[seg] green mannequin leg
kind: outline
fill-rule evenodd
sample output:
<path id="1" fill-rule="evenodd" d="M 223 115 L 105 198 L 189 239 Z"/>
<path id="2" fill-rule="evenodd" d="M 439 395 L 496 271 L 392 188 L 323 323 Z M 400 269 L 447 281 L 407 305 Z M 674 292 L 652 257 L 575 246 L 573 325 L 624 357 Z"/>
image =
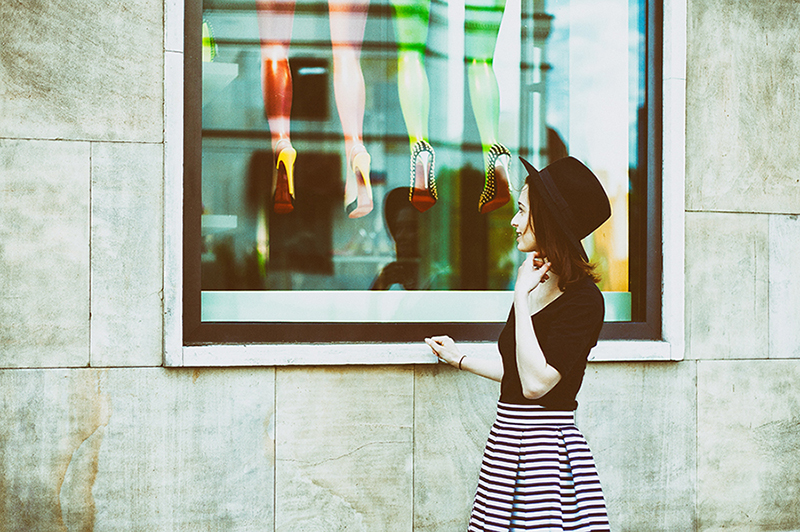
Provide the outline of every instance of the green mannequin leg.
<path id="1" fill-rule="evenodd" d="M 491 61 L 473 59 L 468 66 L 468 78 L 469 92 L 473 111 L 478 127 L 484 153 L 486 154 L 492 145 L 496 144 L 498 140 L 499 118 L 499 90 L 498 85 Z"/>
<path id="2" fill-rule="evenodd" d="M 429 111 L 429 85 L 425 69 L 424 56 L 427 38 L 430 9 L 430 0 L 393 0 L 393 5 L 395 16 L 393 20 L 398 43 L 398 90 L 401 107 L 407 128 L 411 145 L 421 140 L 427 140 Z"/>
<path id="3" fill-rule="evenodd" d="M 480 135 L 486 167 L 486 175 L 483 193 L 479 202 L 479 212 L 486 213 L 501 206 L 509 201 L 507 164 L 510 157 L 508 150 L 498 143 L 499 131 L 499 90 L 497 80 L 492 65 L 496 44 L 506 0 L 469 0 L 466 6 L 465 29 L 465 49 L 468 65 L 467 73 L 469 90 L 472 107 Z"/>
<path id="4" fill-rule="evenodd" d="M 429 99 L 429 85 L 424 63 L 424 57 L 422 53 L 414 50 L 399 50 L 398 55 L 398 90 L 401 107 L 408 132 L 411 146 L 419 141 L 428 139 Z"/>
<path id="5" fill-rule="evenodd" d="M 425 67 L 425 52 L 430 12 L 430 0 L 393 0 L 395 30 L 398 43 L 398 93 L 403 114 L 409 137 L 411 153 L 411 170 L 409 194 L 409 200 L 420 211 L 425 211 L 435 204 L 438 196 L 436 189 L 434 174 L 434 154 L 432 146 L 427 142 L 430 98 L 429 85 Z"/>

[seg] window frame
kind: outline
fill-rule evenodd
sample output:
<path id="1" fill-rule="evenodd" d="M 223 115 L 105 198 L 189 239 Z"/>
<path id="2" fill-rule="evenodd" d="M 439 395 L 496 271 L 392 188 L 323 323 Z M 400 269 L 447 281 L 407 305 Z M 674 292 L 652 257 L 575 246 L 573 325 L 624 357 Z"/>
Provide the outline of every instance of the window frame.
<path id="1" fill-rule="evenodd" d="M 201 4 L 192 0 L 197 9 L 187 10 L 183 0 L 169 0 L 165 5 L 164 163 L 165 167 L 164 268 L 164 365 L 169 366 L 228 366 L 251 365 L 433 363 L 437 360 L 421 343 L 381 343 L 378 349 L 374 341 L 358 343 L 357 323 L 330 342 L 289 343 L 303 330 L 291 328 L 284 343 L 258 343 L 258 336 L 237 336 L 227 344 L 224 339 L 232 332 L 239 334 L 249 326 L 241 324 L 206 324 L 224 329 L 213 341 L 188 341 L 199 322 L 199 289 L 190 294 L 184 291 L 184 281 L 199 283 L 199 264 L 196 248 L 186 244 L 185 234 L 201 229 L 199 217 L 189 217 L 183 208 L 186 203 L 199 200 L 200 180 L 192 175 L 192 160 L 197 167 L 200 159 L 201 113 L 185 114 L 184 109 L 200 109 L 200 91 L 192 89 L 191 76 L 199 77 Z M 662 69 L 648 67 L 647 82 L 648 132 L 648 175 L 657 177 L 648 180 L 647 201 L 647 223 L 648 261 L 651 280 L 647 287 L 647 322 L 606 323 L 598 347 L 593 350 L 591 360 L 679 360 L 683 358 L 683 219 L 685 72 L 685 2 L 674 0 L 663 2 L 648 0 L 648 43 L 661 43 L 647 48 L 648 64 Z M 432 324 L 438 332 L 466 339 L 463 348 L 478 356 L 496 356 L 495 342 L 475 340 L 494 337 L 503 324 L 455 324 Z M 189 37 L 196 37 L 197 45 L 193 50 L 186 46 Z M 420 334 L 419 324 L 406 324 Z"/>

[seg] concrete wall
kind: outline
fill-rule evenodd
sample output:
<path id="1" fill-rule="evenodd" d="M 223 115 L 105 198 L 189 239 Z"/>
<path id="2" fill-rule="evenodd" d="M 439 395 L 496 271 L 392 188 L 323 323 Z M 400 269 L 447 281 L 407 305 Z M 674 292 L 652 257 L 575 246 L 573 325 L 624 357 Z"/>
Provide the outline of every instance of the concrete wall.
<path id="1" fill-rule="evenodd" d="M 686 322 L 687 356 L 696 366 L 697 455 L 697 521 L 700 530 L 799 530 L 800 524 L 800 386 L 800 237 L 800 152 L 795 141 L 800 135 L 800 48 L 792 35 L 800 26 L 800 9 L 795 1 L 696 0 L 689 3 L 687 71 L 686 212 Z"/>
<path id="2" fill-rule="evenodd" d="M 163 22 L 163 5 L 160 1 L 27 0 L 0 3 L 0 324 L 0 504 L 0 531 L 337 531 L 463 531 L 498 390 L 496 384 L 444 367 L 416 366 L 170 370 L 162 368 Z M 800 159 L 800 53 L 796 38 L 800 17 L 795 1 L 689 1 L 686 132 L 686 361 L 674 363 L 596 363 L 589 367 L 577 417 L 596 455 L 615 531 L 800 530 L 800 386 L 800 280 Z"/>

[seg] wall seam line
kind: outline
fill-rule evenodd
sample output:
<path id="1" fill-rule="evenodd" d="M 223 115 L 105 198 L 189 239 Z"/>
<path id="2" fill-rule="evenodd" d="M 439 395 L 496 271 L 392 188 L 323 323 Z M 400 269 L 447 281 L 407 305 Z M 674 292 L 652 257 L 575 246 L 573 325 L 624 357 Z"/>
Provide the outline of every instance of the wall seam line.
<path id="1" fill-rule="evenodd" d="M 745 215 L 781 216 L 798 216 L 795 213 L 779 212 L 751 211 L 724 210 L 702 209 L 686 209 L 685 213 L 710 214 L 722 214 Z"/>
<path id="2" fill-rule="evenodd" d="M 700 437 L 699 430 L 699 414 L 700 410 L 699 399 L 699 372 L 700 360 L 696 360 L 694 364 L 695 380 L 695 444 L 694 463 L 695 475 L 693 483 L 695 487 L 694 496 L 694 514 L 693 516 L 695 532 L 699 532 L 700 528 L 699 503 L 699 441 Z"/>
<path id="3" fill-rule="evenodd" d="M 88 209 L 88 312 L 88 350 L 89 354 L 88 361 L 88 367 L 93 367 L 93 338 L 92 289 L 93 271 L 92 262 L 93 242 L 92 240 L 93 230 L 93 154 L 94 142 L 89 140 L 89 156 Z"/>
<path id="4" fill-rule="evenodd" d="M 768 360 L 772 358 L 772 347 L 770 323 L 770 308 L 771 256 L 771 235 L 772 215 L 768 215 L 766 222 L 766 273 L 765 271 L 766 281 L 765 297 L 766 303 L 766 355 Z"/>
<path id="5" fill-rule="evenodd" d="M 415 506 L 416 500 L 416 459 L 417 455 L 416 450 L 416 390 L 417 368 L 417 363 L 412 366 L 412 475 L 411 494 L 412 498 L 411 505 L 412 510 L 411 517 L 411 528 L 412 532 L 415 530 L 416 514 L 416 510 Z"/>
<path id="6" fill-rule="evenodd" d="M 0 135 L 0 140 L 21 141 L 36 141 L 57 142 L 88 143 L 92 144 L 97 143 L 122 144 L 134 144 L 157 145 L 163 144 L 163 141 L 124 140 L 104 139 L 82 138 L 41 137 L 10 137 Z"/>
<path id="7" fill-rule="evenodd" d="M 277 451 L 278 439 L 277 435 L 278 423 L 278 406 L 277 402 L 278 390 L 278 368 L 273 366 L 273 435 L 274 439 L 273 448 L 273 532 L 277 532 Z"/>

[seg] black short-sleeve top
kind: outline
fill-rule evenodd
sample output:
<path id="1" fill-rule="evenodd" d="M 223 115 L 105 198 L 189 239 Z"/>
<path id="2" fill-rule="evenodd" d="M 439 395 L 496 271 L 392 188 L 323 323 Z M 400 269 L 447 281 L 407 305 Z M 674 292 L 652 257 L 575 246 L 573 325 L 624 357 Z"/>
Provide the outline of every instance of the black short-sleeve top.
<path id="1" fill-rule="evenodd" d="M 514 313 L 513 305 L 506 324 L 499 337 L 498 345 L 503 361 L 504 372 L 501 384 L 500 401 L 513 404 L 540 405 L 551 410 L 574 410 L 577 406 L 576 396 L 582 383 L 589 353 L 597 343 L 604 319 L 604 301 L 601 292 L 590 278 L 586 277 L 566 287 L 564 293 L 543 309 L 532 316 L 533 327 L 540 346 L 549 365 L 556 369 L 561 376 L 560 381 L 544 396 L 534 401 L 523 396 L 516 358 L 516 343 Z"/>

